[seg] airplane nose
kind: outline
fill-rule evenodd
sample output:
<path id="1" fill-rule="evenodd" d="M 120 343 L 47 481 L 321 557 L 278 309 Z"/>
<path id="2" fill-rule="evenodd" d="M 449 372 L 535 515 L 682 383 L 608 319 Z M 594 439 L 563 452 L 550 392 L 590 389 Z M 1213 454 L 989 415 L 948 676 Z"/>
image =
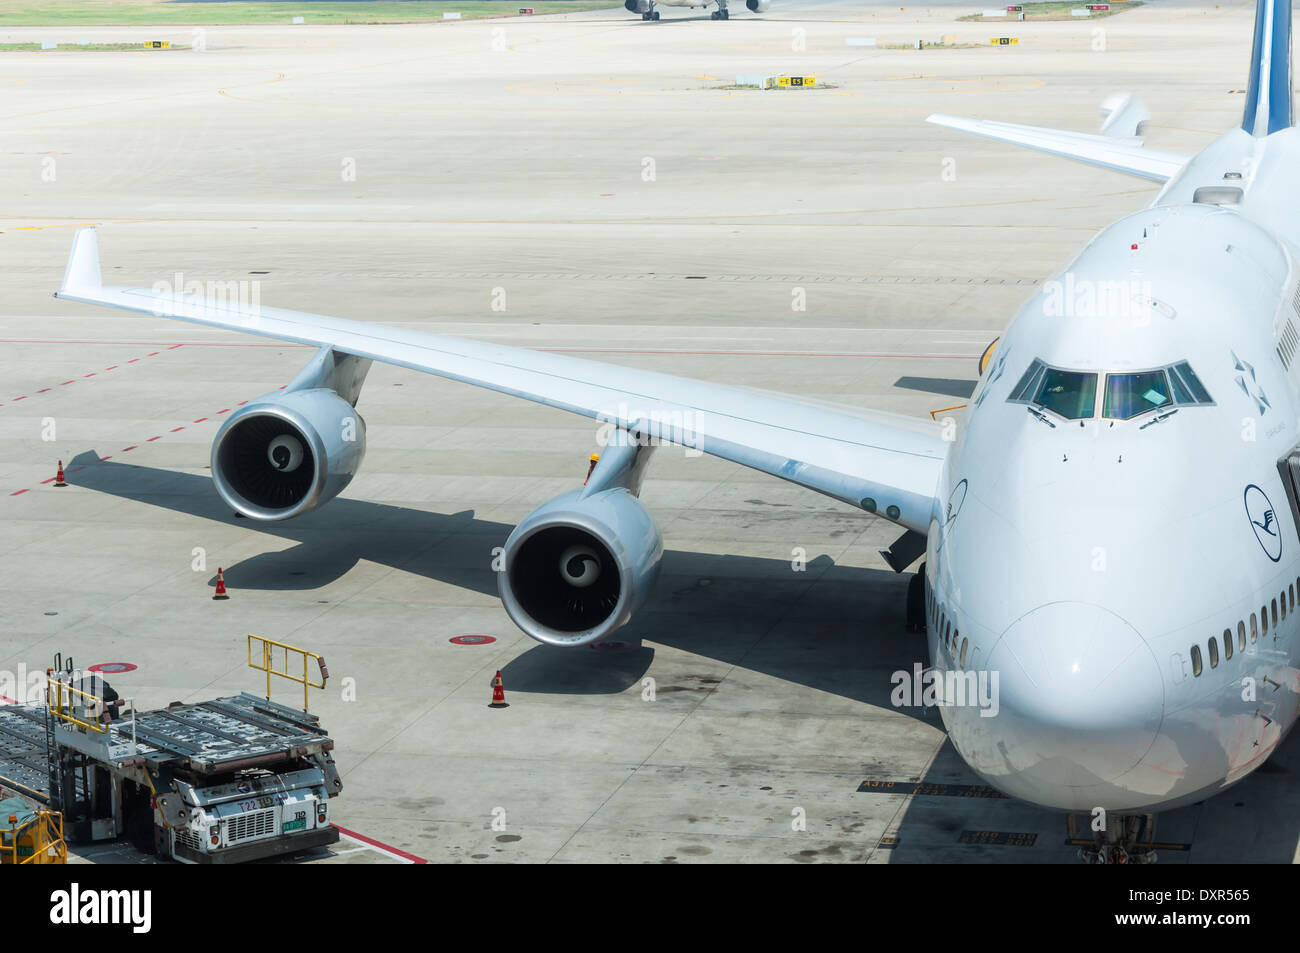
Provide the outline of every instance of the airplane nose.
<path id="1" fill-rule="evenodd" d="M 1060 800 L 1062 789 L 1083 788 L 1114 780 L 1140 762 L 1154 742 L 1162 722 L 1164 688 L 1157 660 L 1143 637 L 1123 619 L 1098 605 L 1061 602 L 1040 606 L 1013 623 L 994 646 L 988 661 L 989 671 L 998 673 L 997 745 L 1002 769 L 1021 774 L 1025 785 L 1039 795 L 1030 799 L 1043 802 L 1049 790 L 1057 792 L 1053 800 Z"/>

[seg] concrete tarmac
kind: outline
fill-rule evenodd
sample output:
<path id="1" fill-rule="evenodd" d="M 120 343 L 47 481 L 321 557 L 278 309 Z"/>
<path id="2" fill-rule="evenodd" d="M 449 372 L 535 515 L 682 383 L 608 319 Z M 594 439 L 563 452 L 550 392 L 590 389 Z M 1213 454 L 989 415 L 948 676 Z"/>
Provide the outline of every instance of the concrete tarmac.
<path id="1" fill-rule="evenodd" d="M 244 661 L 248 632 L 325 654 L 333 680 L 312 702 L 335 739 L 345 788 L 333 818 L 355 836 L 306 862 L 1070 862 L 1062 816 L 962 787 L 980 784 L 949 746 L 936 712 L 890 706 L 890 674 L 924 661 L 924 641 L 902 631 L 905 582 L 879 556 L 897 530 L 852 508 L 721 461 L 658 450 L 642 498 L 661 524 L 667 549 L 657 592 L 611 650 L 554 650 L 531 641 L 511 624 L 497 599 L 492 552 L 533 508 L 582 481 L 597 428 L 579 418 L 404 370 L 374 366 L 357 407 L 369 422 L 369 454 L 342 498 L 282 525 L 235 520 L 210 485 L 208 450 L 224 413 L 291 380 L 311 350 L 54 300 L 75 225 L 96 224 L 108 283 L 238 282 L 265 304 L 569 353 L 593 359 L 923 416 L 964 403 L 981 353 L 1018 307 L 1103 225 L 1150 202 L 1156 185 L 929 126 L 924 116 L 942 112 L 1096 132 L 1103 97 L 1130 89 L 1151 105 L 1150 146 L 1190 153 L 1240 121 L 1253 5 L 1156 2 L 1098 21 L 993 25 L 957 21 L 977 6 L 776 1 L 766 17 L 669 9 L 653 24 L 618 10 L 565 16 L 400 26 L 0 29 L 0 42 L 170 39 L 202 51 L 0 53 L 0 276 L 0 670 L 43 669 L 59 651 L 83 665 L 123 660 L 139 667 L 110 681 L 144 707 L 259 689 Z M 1299 838 L 1285 787 L 1300 750 L 1292 740 L 1236 789 L 1160 819 L 1161 863 L 1294 860 Z M 817 75 L 817 89 L 733 89 L 738 73 Z M 82 861 L 138 862 L 128 847 L 101 844 L 78 851 Z M 884 47 L 944 38 L 976 48 L 919 51 Z M 490 711 L 489 678 L 501 669 L 510 708 Z M 216 566 L 224 567 L 231 600 L 210 600 Z M 67 490 L 49 484 L 58 458 L 73 466 Z M 448 639 L 472 633 L 496 641 L 461 647 Z M 1016 47 L 989 47 L 994 35 L 1018 35 Z"/>

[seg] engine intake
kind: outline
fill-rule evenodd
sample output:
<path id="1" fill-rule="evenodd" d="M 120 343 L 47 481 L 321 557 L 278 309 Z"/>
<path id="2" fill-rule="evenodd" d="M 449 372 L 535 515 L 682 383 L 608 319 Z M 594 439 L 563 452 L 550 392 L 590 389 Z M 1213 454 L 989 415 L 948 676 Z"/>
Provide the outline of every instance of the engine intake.
<path id="1" fill-rule="evenodd" d="M 758 13 L 766 12 L 770 8 L 771 0 L 746 0 L 746 6 L 750 11 Z"/>
<path id="2" fill-rule="evenodd" d="M 365 452 L 365 423 L 355 409 L 332 390 L 318 388 L 289 392 L 251 402 L 227 419 L 215 438 L 211 454 L 211 468 L 218 493 L 230 507 L 250 518 L 267 521 L 286 519 L 308 511 L 332 499 L 346 487 L 359 468 Z"/>
<path id="3" fill-rule="evenodd" d="M 532 512 L 512 533 L 505 546 L 505 571 L 498 575 L 505 610 L 524 632 L 543 643 L 574 647 L 603 639 L 628 622 L 643 602 L 657 576 L 663 551 L 661 534 L 652 517 L 629 490 L 619 487 L 587 495 L 580 489 L 561 496 Z"/>

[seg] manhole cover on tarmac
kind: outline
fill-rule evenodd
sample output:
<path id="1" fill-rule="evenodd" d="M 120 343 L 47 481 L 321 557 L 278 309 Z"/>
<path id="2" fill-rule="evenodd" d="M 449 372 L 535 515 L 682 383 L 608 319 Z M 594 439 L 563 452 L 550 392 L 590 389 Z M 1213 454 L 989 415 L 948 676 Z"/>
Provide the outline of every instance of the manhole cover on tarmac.
<path id="1" fill-rule="evenodd" d="M 139 667 L 134 664 L 122 662 L 113 662 L 109 663 L 102 663 L 89 666 L 88 671 L 104 674 L 113 674 L 124 673 L 134 671 Z"/>
<path id="2" fill-rule="evenodd" d="M 465 635 L 461 636 L 453 637 L 449 640 L 452 644 L 463 645 L 476 645 L 492 643 L 496 641 L 495 637 L 484 635 Z"/>

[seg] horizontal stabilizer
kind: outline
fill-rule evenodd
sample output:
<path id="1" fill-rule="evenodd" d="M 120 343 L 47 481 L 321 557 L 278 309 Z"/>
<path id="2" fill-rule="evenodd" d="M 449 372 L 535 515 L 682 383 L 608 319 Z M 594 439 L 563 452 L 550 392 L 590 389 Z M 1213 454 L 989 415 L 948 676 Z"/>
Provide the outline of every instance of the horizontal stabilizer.
<path id="1" fill-rule="evenodd" d="M 934 114 L 928 117 L 927 122 L 1064 157 L 1159 182 L 1166 182 L 1184 166 L 1190 157 L 1179 154 L 1149 149 L 1131 139 L 1119 139 L 1113 136 L 1078 133 L 1031 126 Z"/>

